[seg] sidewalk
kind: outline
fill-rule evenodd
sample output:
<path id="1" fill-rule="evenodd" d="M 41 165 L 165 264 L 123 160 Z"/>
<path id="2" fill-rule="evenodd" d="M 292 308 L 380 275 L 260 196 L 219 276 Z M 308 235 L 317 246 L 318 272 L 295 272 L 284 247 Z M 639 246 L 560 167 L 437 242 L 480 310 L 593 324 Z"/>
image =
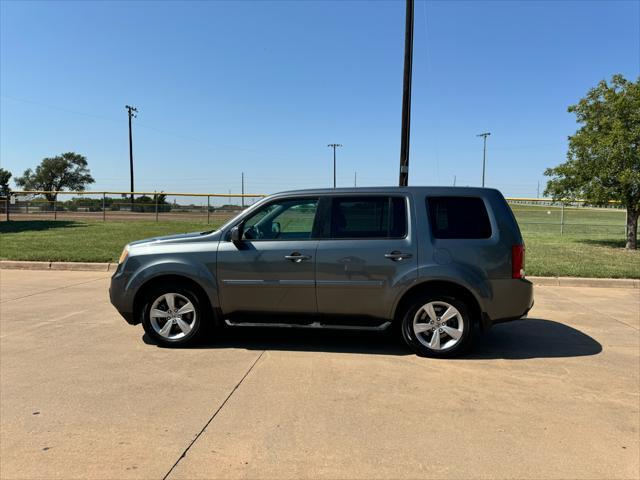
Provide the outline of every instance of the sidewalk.
<path id="1" fill-rule="evenodd" d="M 593 287 L 606 288 L 625 288 L 640 289 L 640 279 L 596 278 L 562 277 L 540 277 L 530 276 L 526 278 L 539 286 Z M 43 270 L 89 271 L 110 272 L 116 271 L 117 263 L 96 263 L 74 262 L 49 262 L 27 261 L 0 260 L 0 269 Z"/>

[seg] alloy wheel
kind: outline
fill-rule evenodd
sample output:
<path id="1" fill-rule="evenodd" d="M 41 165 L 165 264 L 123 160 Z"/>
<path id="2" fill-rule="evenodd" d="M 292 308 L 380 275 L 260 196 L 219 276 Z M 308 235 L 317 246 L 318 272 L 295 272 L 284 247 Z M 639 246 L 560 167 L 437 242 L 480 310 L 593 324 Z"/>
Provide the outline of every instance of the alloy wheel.
<path id="1" fill-rule="evenodd" d="M 182 338 L 189 334 L 195 325 L 197 314 L 193 303 L 186 297 L 178 293 L 165 293 L 157 298 L 153 303 L 149 312 L 150 322 L 155 332 L 165 339 L 172 340 L 177 340 Z"/>
<path id="2" fill-rule="evenodd" d="M 420 343 L 431 350 L 439 351 L 449 349 L 456 345 L 462 337 L 465 326 L 464 320 L 458 309 L 446 302 L 442 301 L 432 301 L 419 308 L 414 316 L 413 323 L 413 332 Z"/>

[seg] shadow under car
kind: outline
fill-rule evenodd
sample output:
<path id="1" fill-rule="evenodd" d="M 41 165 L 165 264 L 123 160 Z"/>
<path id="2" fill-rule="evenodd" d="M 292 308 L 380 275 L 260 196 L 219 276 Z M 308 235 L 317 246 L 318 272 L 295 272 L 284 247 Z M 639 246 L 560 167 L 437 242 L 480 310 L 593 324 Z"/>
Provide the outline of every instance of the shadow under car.
<path id="1" fill-rule="evenodd" d="M 254 327 L 232 327 L 213 334 L 208 341 L 188 348 L 195 349 L 209 349 L 242 348 L 250 350 L 302 351 L 340 353 L 391 355 L 399 356 L 413 354 L 402 341 L 398 329 L 393 326 L 386 331 L 382 332 L 289 329 Z M 602 351 L 602 345 L 587 334 L 565 324 L 545 319 L 530 318 L 496 325 L 486 332 L 477 332 L 471 352 L 459 360 L 488 359 L 516 359 L 570 357 L 596 355 Z M 148 344 L 155 344 L 145 333 L 142 340 Z"/>

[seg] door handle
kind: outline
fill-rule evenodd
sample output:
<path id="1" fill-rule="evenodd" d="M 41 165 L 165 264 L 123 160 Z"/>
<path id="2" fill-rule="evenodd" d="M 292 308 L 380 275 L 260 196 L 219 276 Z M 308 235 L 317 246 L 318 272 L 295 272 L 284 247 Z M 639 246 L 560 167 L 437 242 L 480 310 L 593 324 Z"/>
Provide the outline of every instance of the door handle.
<path id="1" fill-rule="evenodd" d="M 412 257 L 412 253 L 404 253 L 397 251 L 393 251 L 384 255 L 385 257 L 394 261 L 401 261 L 405 259 L 408 259 Z"/>
<path id="2" fill-rule="evenodd" d="M 293 253 L 289 255 L 285 255 L 284 258 L 293 262 L 298 263 L 302 262 L 302 261 L 311 259 L 311 255 L 303 255 L 298 252 L 293 252 Z"/>

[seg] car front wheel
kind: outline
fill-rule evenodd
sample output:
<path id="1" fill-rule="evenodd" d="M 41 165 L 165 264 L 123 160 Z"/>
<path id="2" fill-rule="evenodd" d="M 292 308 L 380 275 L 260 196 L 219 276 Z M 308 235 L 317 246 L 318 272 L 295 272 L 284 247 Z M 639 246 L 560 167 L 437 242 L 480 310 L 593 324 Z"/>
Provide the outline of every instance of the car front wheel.
<path id="1" fill-rule="evenodd" d="M 205 312 L 198 296 L 188 288 L 173 284 L 167 284 L 152 289 L 145 297 L 142 322 L 145 332 L 161 346 L 185 346 L 193 343 L 202 336 Z"/>
<path id="2" fill-rule="evenodd" d="M 440 358 L 447 358 L 459 356 L 469 349 L 473 334 L 473 326 L 468 309 L 464 302 L 444 294 L 434 294 L 416 298 L 405 314 L 402 321 L 402 333 L 405 341 L 418 355 Z"/>

